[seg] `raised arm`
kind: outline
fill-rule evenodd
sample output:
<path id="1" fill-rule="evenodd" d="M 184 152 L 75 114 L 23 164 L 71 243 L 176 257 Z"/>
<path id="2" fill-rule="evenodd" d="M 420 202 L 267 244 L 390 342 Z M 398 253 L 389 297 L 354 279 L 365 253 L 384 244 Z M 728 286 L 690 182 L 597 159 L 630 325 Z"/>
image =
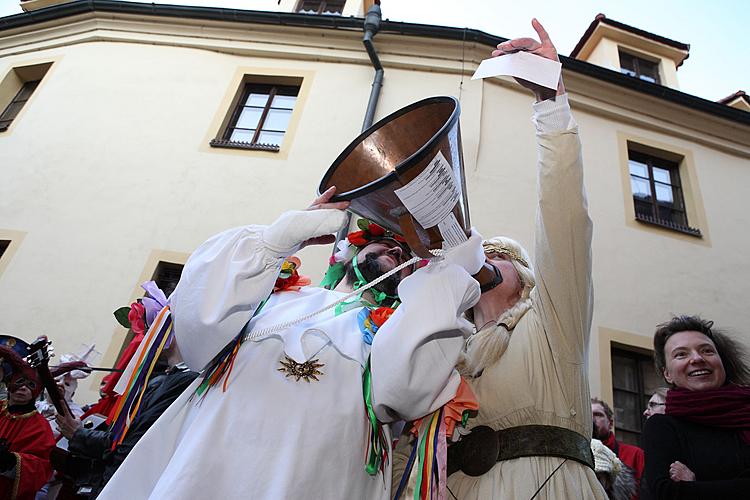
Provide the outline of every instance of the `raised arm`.
<path id="1" fill-rule="evenodd" d="M 373 399 L 376 415 L 382 423 L 397 420 L 413 420 L 434 411 L 454 397 L 461 378 L 454 368 L 463 346 L 465 334 L 471 333 L 472 325 L 462 317 L 463 312 L 478 302 L 480 294 L 478 282 L 470 276 L 480 269 L 484 259 L 481 243 L 481 235 L 474 233 L 469 241 L 458 247 L 442 261 L 434 262 L 403 280 L 397 290 L 402 303 L 375 336 L 372 346 L 371 359 Z"/>
<path id="2" fill-rule="evenodd" d="M 520 84 L 533 92 L 537 99 L 534 118 L 538 144 L 538 206 L 535 239 L 535 263 L 536 287 L 532 296 L 541 314 L 548 340 L 555 354 L 575 363 L 583 362 L 585 347 L 588 343 L 592 306 L 591 265 L 591 248 L 592 226 L 588 213 L 584 188 L 581 151 L 576 124 L 572 117 L 561 76 L 556 89 L 548 89 L 528 81 L 517 79 Z M 520 38 L 501 43 L 493 54 L 497 56 L 520 51 L 524 51 L 552 60 L 559 61 L 555 47 L 543 26 L 535 19 L 531 22 L 539 37 L 539 41 L 529 38 Z"/>
<path id="3" fill-rule="evenodd" d="M 538 204 L 535 237 L 535 271 L 537 280 L 533 298 L 539 310 L 553 353 L 571 362 L 582 363 L 588 342 L 591 322 L 593 294 L 591 272 L 591 255 L 592 223 L 589 217 L 583 181 L 583 170 L 580 143 L 575 123 L 571 116 L 566 96 L 559 96 L 555 102 L 550 100 L 535 104 L 535 119 L 539 149 L 538 154 Z"/>
<path id="4" fill-rule="evenodd" d="M 192 370 L 199 371 L 231 340 L 240 333 L 259 305 L 271 292 L 284 259 L 306 244 L 329 242 L 328 236 L 343 226 L 345 215 L 341 210 L 349 203 L 327 203 L 334 192 L 333 188 L 314 201 L 309 210 L 286 212 L 270 226 L 247 226 L 228 230 L 209 239 L 192 254 L 184 268 L 179 284 L 170 299 L 176 337 L 185 362 Z"/>

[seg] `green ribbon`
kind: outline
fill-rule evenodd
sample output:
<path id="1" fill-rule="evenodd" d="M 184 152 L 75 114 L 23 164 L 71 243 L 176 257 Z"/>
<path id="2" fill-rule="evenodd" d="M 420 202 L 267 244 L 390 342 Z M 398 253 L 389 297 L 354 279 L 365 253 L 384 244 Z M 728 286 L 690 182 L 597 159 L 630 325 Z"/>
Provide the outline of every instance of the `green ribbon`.
<path id="1" fill-rule="evenodd" d="M 371 377 L 370 358 L 368 357 L 363 376 L 363 390 L 367 415 L 370 423 L 370 448 L 365 466 L 366 472 L 370 475 L 376 475 L 380 468 L 382 457 L 382 448 L 379 440 L 380 426 L 374 411 L 372 404 L 372 386 Z"/>
<path id="2" fill-rule="evenodd" d="M 358 266 L 358 262 L 357 261 L 358 255 L 355 255 L 352 260 L 352 266 L 358 281 L 353 284 L 353 289 L 357 290 L 368 283 L 367 279 L 362 274 Z M 390 299 L 398 300 L 398 296 L 393 296 L 371 287 L 370 290 L 377 306 L 381 306 L 385 300 Z"/>

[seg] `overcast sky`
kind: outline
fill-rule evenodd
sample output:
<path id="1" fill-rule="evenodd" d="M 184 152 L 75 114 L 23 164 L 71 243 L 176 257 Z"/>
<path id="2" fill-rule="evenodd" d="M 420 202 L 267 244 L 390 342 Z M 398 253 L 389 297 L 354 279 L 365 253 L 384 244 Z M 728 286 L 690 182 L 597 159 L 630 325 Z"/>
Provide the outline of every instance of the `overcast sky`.
<path id="1" fill-rule="evenodd" d="M 543 23 L 561 54 L 568 55 L 596 15 L 601 12 L 611 19 L 681 42 L 691 44 L 690 57 L 677 72 L 682 91 L 714 101 L 740 90 L 750 91 L 750 56 L 747 49 L 750 45 L 743 34 L 750 24 L 750 12 L 744 0 L 621 0 L 617 1 L 581 0 L 566 2 L 544 0 L 517 2 L 490 0 L 382 0 L 383 17 L 392 20 L 478 29 L 494 35 L 510 38 L 534 35 L 529 20 L 535 16 Z M 210 6 L 254 10 L 278 10 L 277 0 L 172 0 L 158 3 Z M 22 12 L 18 0 L 0 0 L 0 17 Z"/>

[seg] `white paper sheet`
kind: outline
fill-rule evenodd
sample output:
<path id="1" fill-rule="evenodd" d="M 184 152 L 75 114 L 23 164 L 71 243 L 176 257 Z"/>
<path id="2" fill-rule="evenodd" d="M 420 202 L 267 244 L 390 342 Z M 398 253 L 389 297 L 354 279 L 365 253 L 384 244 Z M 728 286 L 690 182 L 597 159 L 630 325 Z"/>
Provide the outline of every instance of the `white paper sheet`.
<path id="1" fill-rule="evenodd" d="M 559 81 L 562 63 L 539 56 L 525 52 L 518 52 L 483 60 L 472 77 L 472 80 L 503 75 L 521 78 L 551 89 L 556 89 Z"/>
<path id="2" fill-rule="evenodd" d="M 437 225 L 449 215 L 458 201 L 460 196 L 451 167 L 442 153 L 440 151 L 422 172 L 405 186 L 394 191 L 407 209 L 422 227 L 426 229 Z"/>

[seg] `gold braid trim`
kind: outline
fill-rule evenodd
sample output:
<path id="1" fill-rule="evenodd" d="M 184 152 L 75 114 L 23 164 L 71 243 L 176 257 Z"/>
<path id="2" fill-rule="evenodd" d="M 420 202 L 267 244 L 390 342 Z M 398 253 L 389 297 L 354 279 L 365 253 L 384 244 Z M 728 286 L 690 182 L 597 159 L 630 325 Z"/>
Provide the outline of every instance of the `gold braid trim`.
<path id="1" fill-rule="evenodd" d="M 506 255 L 512 259 L 517 261 L 525 267 L 530 269 L 528 262 L 520 255 L 516 252 L 510 249 L 504 247 L 498 244 L 486 241 L 482 243 L 483 247 L 485 253 L 493 253 L 502 254 Z"/>
<path id="2" fill-rule="evenodd" d="M 20 483 L 21 477 L 21 457 L 19 453 L 13 452 L 16 457 L 15 475 L 12 493 L 11 496 L 11 500 L 16 500 Z"/>
<path id="3" fill-rule="evenodd" d="M 9 419 L 14 420 L 26 419 L 37 413 L 36 408 L 26 413 L 20 414 L 11 414 L 8 410 L 8 406 L 7 401 L 2 401 L 0 404 L 0 414 L 8 417 Z"/>

